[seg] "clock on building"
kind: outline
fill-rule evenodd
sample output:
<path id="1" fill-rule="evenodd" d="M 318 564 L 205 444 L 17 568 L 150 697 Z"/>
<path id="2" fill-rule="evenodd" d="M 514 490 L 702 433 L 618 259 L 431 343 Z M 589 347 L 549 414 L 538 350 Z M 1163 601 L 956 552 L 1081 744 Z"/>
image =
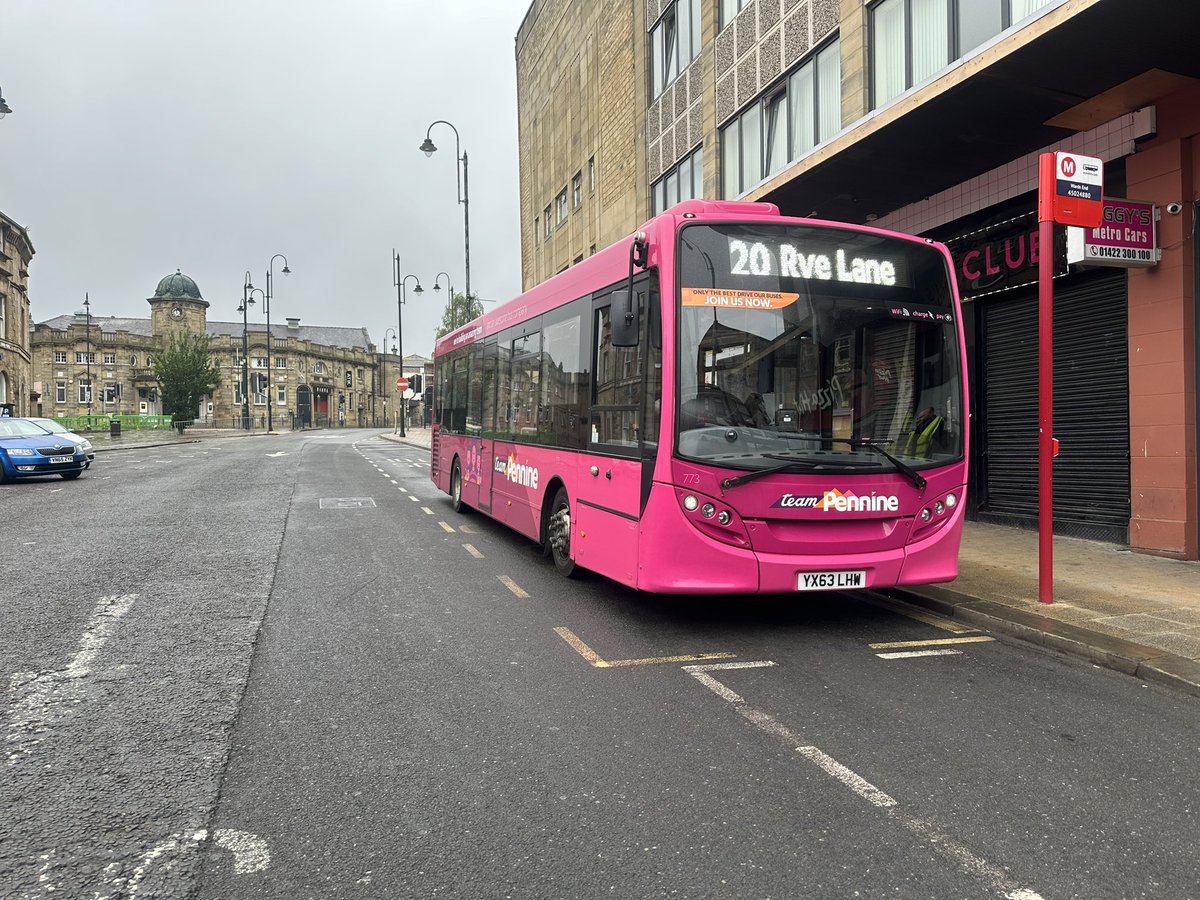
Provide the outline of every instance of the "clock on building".
<path id="1" fill-rule="evenodd" d="M 170 314 L 172 318 L 177 319 L 181 318 L 183 313 L 182 309 L 178 306 L 175 306 L 171 309 Z"/>

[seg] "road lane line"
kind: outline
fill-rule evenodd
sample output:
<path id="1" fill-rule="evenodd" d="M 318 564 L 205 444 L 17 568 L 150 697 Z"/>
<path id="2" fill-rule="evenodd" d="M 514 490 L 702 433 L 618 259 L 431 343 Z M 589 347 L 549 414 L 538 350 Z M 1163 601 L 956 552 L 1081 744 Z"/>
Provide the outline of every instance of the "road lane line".
<path id="1" fill-rule="evenodd" d="M 978 878 L 1007 900 L 1044 900 L 1039 893 L 1016 884 L 1005 870 L 990 863 L 931 823 L 901 811 L 895 799 L 816 747 L 806 742 L 768 714 L 747 706 L 743 698 L 708 673 L 716 670 L 775 666 L 773 661 L 758 661 L 681 667 L 685 672 L 730 703 L 739 714 L 756 727 L 793 745 L 795 751 L 859 796 L 881 810 L 905 829 L 927 841 L 933 850 L 954 863 L 970 876 Z"/>
<path id="2" fill-rule="evenodd" d="M 922 657 L 957 655 L 962 655 L 962 651 L 946 648 L 941 649 L 933 649 L 913 651 L 883 652 L 875 654 L 882 659 L 904 659 Z"/>
<path id="3" fill-rule="evenodd" d="M 104 596 L 98 603 L 80 641 L 79 648 L 65 668 L 49 673 L 18 673 L 11 677 L 12 689 L 28 691 L 27 695 L 13 706 L 6 732 L 6 742 L 9 746 L 7 765 L 11 767 L 30 754 L 54 721 L 65 718 L 75 706 L 85 698 L 87 680 L 93 664 L 120 620 L 129 609 L 138 594 Z"/>
<path id="4" fill-rule="evenodd" d="M 472 556 L 477 559 L 483 559 L 484 555 L 479 550 L 469 543 L 465 543 L 461 546 Z"/>
<path id="5" fill-rule="evenodd" d="M 993 642 L 994 638 L 989 636 L 981 635 L 964 637 L 891 642 L 870 643 L 869 648 L 876 650 L 886 650 L 906 648 L 926 647 L 972 643 Z"/>
<path id="6" fill-rule="evenodd" d="M 593 650 L 569 629 L 564 627 L 554 627 L 555 632 L 574 649 L 581 656 L 592 665 L 596 667 L 609 667 L 610 664 L 605 661 Z"/>
<path id="7" fill-rule="evenodd" d="M 945 618 L 922 611 L 896 600 L 873 593 L 860 594 L 862 600 L 872 605 L 952 633 L 961 634 L 975 633 L 979 630 Z"/>
<path id="8" fill-rule="evenodd" d="M 438 523 L 441 528 L 445 531 L 449 533 L 455 533 L 455 528 L 447 523 L 443 521 L 439 521 Z"/>
<path id="9" fill-rule="evenodd" d="M 427 507 L 422 507 L 422 512 L 429 515 L 433 515 L 434 514 L 433 510 Z"/>
<path id="10" fill-rule="evenodd" d="M 497 578 L 515 595 L 520 598 L 528 598 L 530 595 L 526 592 L 510 578 L 508 576 L 498 575 Z"/>
<path id="11" fill-rule="evenodd" d="M 609 666 L 616 667 L 636 666 L 696 661 L 714 659 L 729 659 L 736 658 L 736 654 L 728 652 L 717 652 L 713 653 L 692 654 L 663 657 L 619 660 L 609 662 Z"/>
<path id="12" fill-rule="evenodd" d="M 409 499 L 415 502 L 420 502 L 420 498 L 415 495 L 414 495 L 409 494 Z"/>

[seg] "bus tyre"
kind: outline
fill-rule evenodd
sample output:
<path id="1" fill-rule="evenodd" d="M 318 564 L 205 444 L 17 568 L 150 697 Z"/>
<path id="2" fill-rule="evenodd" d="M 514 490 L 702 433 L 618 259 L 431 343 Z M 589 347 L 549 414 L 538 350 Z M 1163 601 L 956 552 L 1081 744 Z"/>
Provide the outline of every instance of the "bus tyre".
<path id="1" fill-rule="evenodd" d="M 576 565 L 570 554 L 570 545 L 572 530 L 569 499 L 566 490 L 560 486 L 555 494 L 550 510 L 550 515 L 547 522 L 547 545 L 557 571 L 564 576 L 570 578 L 575 575 Z"/>
<path id="2" fill-rule="evenodd" d="M 470 509 L 462 501 L 462 477 L 459 459 L 456 457 L 453 462 L 450 480 L 450 492 L 452 500 L 452 508 L 457 513 L 464 513 Z"/>

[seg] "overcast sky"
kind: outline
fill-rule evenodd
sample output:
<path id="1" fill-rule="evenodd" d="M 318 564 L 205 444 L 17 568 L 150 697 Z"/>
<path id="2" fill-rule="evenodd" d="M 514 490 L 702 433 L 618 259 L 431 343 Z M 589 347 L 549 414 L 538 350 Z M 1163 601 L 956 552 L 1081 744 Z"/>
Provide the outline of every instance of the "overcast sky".
<path id="1" fill-rule="evenodd" d="M 179 269 L 198 283 L 212 321 L 237 321 L 245 271 L 260 288 L 272 255 L 285 253 L 292 274 L 284 279 L 276 261 L 271 322 L 298 315 L 304 324 L 366 326 L 378 346 L 396 322 L 397 306 L 390 259 L 395 246 L 406 274 L 418 275 L 427 292 L 414 297 L 411 279 L 404 311 L 404 350 L 429 354 L 447 292 L 430 292 L 437 272 L 446 271 L 458 291 L 464 288 L 463 207 L 457 203 L 454 131 L 440 124 L 432 132 L 438 151 L 429 159 L 418 150 L 432 121 L 445 118 L 456 126 L 469 161 L 472 290 L 484 298 L 506 300 L 521 290 L 514 40 L 531 0 L 1 0 L 0 90 L 13 112 L 0 122 L 0 211 L 27 228 L 37 253 L 29 269 L 32 316 L 38 322 L 80 309 L 87 291 L 94 316 L 149 316 L 148 299 L 160 278 Z M 252 313 L 263 321 L 261 299 Z"/>

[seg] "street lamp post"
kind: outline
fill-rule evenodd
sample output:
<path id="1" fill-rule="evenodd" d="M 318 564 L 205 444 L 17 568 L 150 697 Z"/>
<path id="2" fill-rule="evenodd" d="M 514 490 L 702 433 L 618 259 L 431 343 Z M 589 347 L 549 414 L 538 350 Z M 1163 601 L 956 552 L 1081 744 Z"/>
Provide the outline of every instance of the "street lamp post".
<path id="1" fill-rule="evenodd" d="M 85 301 L 83 305 L 85 310 L 86 324 L 85 329 L 86 351 L 85 355 L 86 373 L 86 402 L 87 414 L 91 416 L 92 408 L 93 388 L 91 370 L 91 355 L 92 357 L 90 334 L 90 297 L 85 291 Z M 90 421 L 88 427 L 90 428 Z"/>
<path id="2" fill-rule="evenodd" d="M 456 316 L 454 304 L 454 292 L 450 277 L 447 273 L 443 271 L 436 276 L 433 290 L 436 292 L 440 291 L 440 279 L 445 277 L 449 300 L 450 318 L 450 328 L 452 332 L 456 327 Z"/>
<path id="3" fill-rule="evenodd" d="M 249 292 L 254 291 L 249 270 L 246 270 L 244 279 L 242 304 L 237 309 L 243 315 L 242 354 L 241 378 L 242 394 L 242 423 L 243 429 L 249 429 L 250 417 L 248 395 L 248 308 L 255 302 Z"/>
<path id="4" fill-rule="evenodd" d="M 406 301 L 405 291 L 407 280 L 411 278 L 416 281 L 415 293 L 419 295 L 423 292 L 418 276 L 412 275 L 401 275 L 401 262 L 398 253 L 393 249 L 394 283 L 398 291 L 398 324 L 396 337 L 400 375 L 403 375 L 404 364 L 402 334 L 402 308 Z M 406 437 L 403 392 L 399 401 L 401 401 L 399 433 L 401 437 Z"/>
<path id="5" fill-rule="evenodd" d="M 471 298 L 469 238 L 468 158 L 466 152 L 460 150 L 459 133 L 453 124 L 444 120 L 437 120 L 432 123 L 427 130 L 427 136 L 419 149 L 429 158 L 437 149 L 430 137 L 432 126 L 439 124 L 445 124 L 454 131 L 456 143 L 456 160 L 461 163 L 461 179 L 458 179 L 458 169 L 456 165 L 456 180 L 458 184 L 458 202 L 463 206 L 464 214 L 465 283 L 467 297 Z"/>
<path id="6" fill-rule="evenodd" d="M 386 358 L 388 351 L 388 335 L 392 335 L 392 352 L 395 354 L 397 333 L 396 329 L 389 326 L 385 331 L 382 357 L 383 361 L 381 377 L 385 386 L 381 392 L 384 396 L 383 401 L 385 405 L 385 412 L 386 414 L 387 393 L 390 393 L 386 387 L 388 376 L 386 370 Z"/>
<path id="7" fill-rule="evenodd" d="M 273 266 L 276 259 L 282 259 L 284 264 L 281 271 L 285 276 L 290 274 L 286 257 L 282 254 L 277 253 L 271 257 L 266 275 L 266 288 L 264 299 L 267 332 L 266 333 L 266 360 L 267 368 L 266 381 L 267 431 L 272 434 L 273 429 L 272 412 L 271 353 L 270 301 L 272 296 L 273 274 Z"/>

